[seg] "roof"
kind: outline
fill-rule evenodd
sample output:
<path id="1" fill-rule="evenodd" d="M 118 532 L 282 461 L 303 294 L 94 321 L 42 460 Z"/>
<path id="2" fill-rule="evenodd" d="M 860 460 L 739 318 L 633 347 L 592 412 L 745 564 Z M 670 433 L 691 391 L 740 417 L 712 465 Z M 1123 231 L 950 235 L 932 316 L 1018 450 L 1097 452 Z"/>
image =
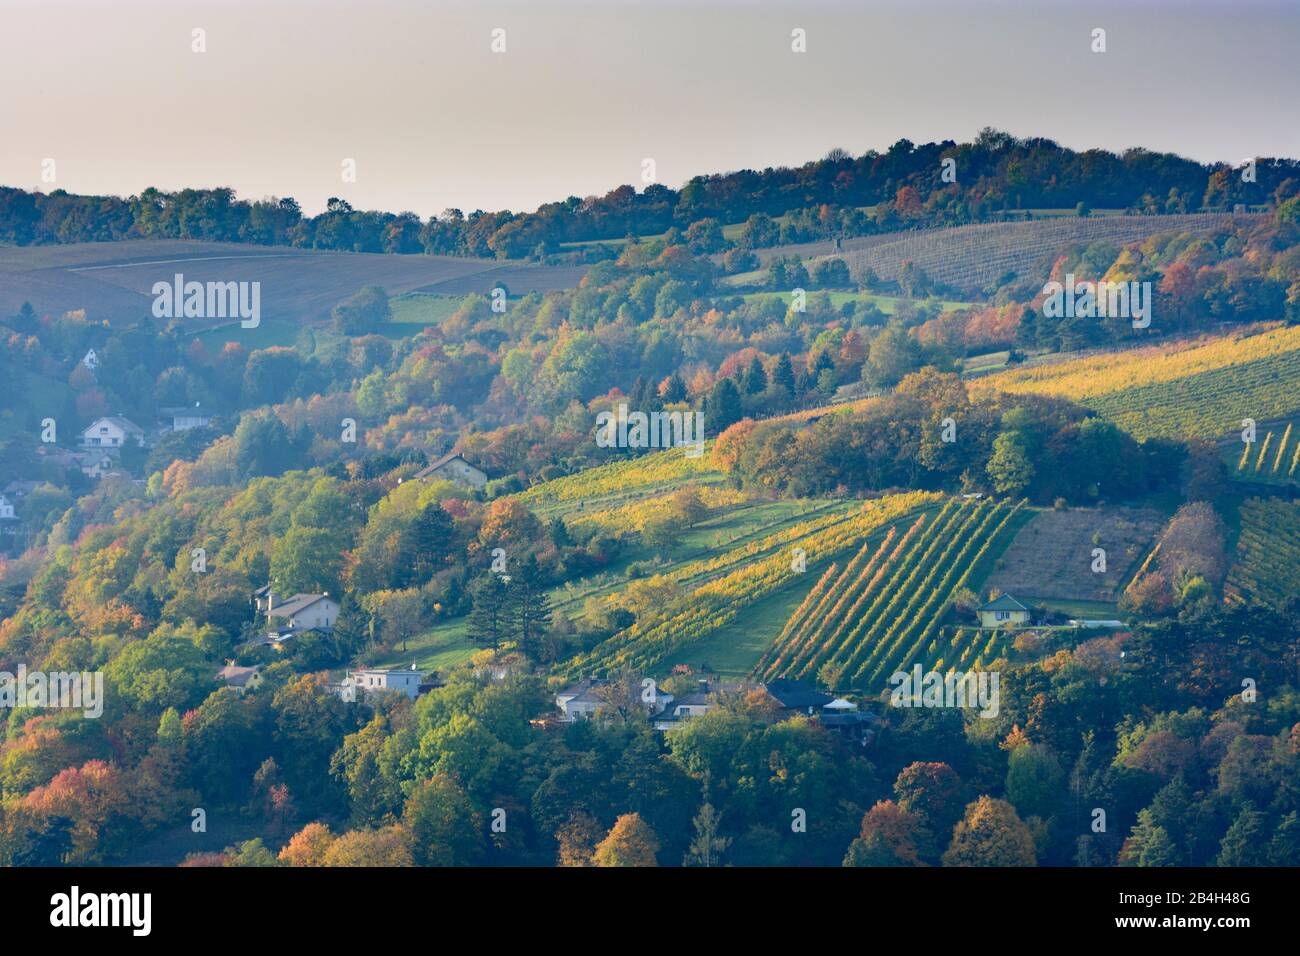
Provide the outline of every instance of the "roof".
<path id="1" fill-rule="evenodd" d="M 434 473 L 455 459 L 459 459 L 468 466 L 477 470 L 481 470 L 476 468 L 457 451 L 453 451 L 444 455 L 416 473 L 415 478 L 424 478 Z"/>
<path id="2" fill-rule="evenodd" d="M 223 681 L 229 685 L 238 687 L 245 686 L 251 678 L 257 674 L 260 669 L 259 665 L 246 667 L 229 664 L 217 672 L 216 678 Z"/>
<path id="3" fill-rule="evenodd" d="M 997 598 L 979 607 L 977 611 L 1029 611 L 1029 608 L 1008 594 L 1004 593 Z"/>
<path id="4" fill-rule="evenodd" d="M 109 422 L 125 432 L 140 434 L 144 434 L 144 430 L 126 418 L 118 416 L 105 416 L 95 420 L 83 431 L 89 431 L 96 426 L 103 422 Z"/>
<path id="5" fill-rule="evenodd" d="M 835 698 L 802 682 L 788 679 L 775 679 L 765 685 L 766 692 L 784 707 L 790 709 L 805 709 L 809 707 L 820 708 L 831 702 Z"/>
<path id="6" fill-rule="evenodd" d="M 270 616 L 276 616 L 289 617 L 320 601 L 329 599 L 328 594 L 304 594 L 300 593 L 292 596 L 282 603 L 271 608 L 266 612 Z"/>
<path id="7" fill-rule="evenodd" d="M 159 409 L 159 414 L 164 417 L 212 417 L 212 413 L 208 410 L 198 406 L 179 406 L 177 407 L 165 407 Z"/>

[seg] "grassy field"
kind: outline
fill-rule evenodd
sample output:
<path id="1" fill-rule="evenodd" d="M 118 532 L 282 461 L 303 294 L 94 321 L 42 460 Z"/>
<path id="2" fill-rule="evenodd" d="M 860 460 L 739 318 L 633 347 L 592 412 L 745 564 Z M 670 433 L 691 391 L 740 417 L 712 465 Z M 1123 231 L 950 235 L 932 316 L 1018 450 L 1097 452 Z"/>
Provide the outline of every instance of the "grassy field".
<path id="1" fill-rule="evenodd" d="M 1165 516 L 1155 511 L 1127 508 L 1038 510 L 1003 554 L 985 584 L 1035 604 L 1042 600 L 1114 603 L 1165 524 Z M 1092 572 L 1094 547 L 1106 550 L 1106 572 Z"/>

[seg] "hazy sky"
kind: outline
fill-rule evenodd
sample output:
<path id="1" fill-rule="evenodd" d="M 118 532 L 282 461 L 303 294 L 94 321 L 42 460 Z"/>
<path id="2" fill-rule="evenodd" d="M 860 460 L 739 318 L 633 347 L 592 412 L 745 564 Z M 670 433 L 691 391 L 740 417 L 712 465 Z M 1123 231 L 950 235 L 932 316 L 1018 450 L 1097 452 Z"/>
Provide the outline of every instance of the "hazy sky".
<path id="1" fill-rule="evenodd" d="M 1221 3 L 913 2 L 906 3 L 560 2 L 253 2 L 0 0 L 0 184 L 37 188 L 43 159 L 55 159 L 56 187 L 80 193 L 132 194 L 146 187 L 233 186 L 242 198 L 292 194 L 313 214 L 334 194 L 362 207 L 435 213 L 446 207 L 534 209 L 542 201 L 601 192 L 640 179 L 642 158 L 655 158 L 659 181 L 675 187 L 695 173 L 802 163 L 838 146 L 857 154 L 906 137 L 916 142 L 970 138 L 983 126 L 1049 137 L 1075 148 L 1144 146 L 1233 163 L 1253 155 L 1300 156 L 1300 5 L 1230 0 Z M 1094 55 L 1088 48 L 1093 27 L 1106 28 L 1108 52 Z M 790 34 L 796 26 L 807 31 L 807 53 L 791 53 Z M 506 29 L 506 53 L 491 53 L 491 30 Z M 192 29 L 205 29 L 207 53 L 192 53 Z M 340 181 L 344 158 L 357 161 L 356 183 Z"/>

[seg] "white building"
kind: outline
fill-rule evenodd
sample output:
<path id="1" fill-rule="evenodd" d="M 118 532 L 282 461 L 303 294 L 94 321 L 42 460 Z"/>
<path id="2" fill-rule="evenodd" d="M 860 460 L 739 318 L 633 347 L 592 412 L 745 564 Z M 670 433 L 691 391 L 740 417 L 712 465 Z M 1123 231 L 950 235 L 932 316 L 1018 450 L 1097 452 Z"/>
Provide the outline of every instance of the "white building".
<path id="1" fill-rule="evenodd" d="M 81 361 L 81 364 L 90 371 L 93 372 L 98 368 L 100 361 L 95 350 L 90 348 Z"/>
<path id="2" fill-rule="evenodd" d="M 0 494 L 0 520 L 16 520 L 16 515 L 14 506 L 4 494 Z"/>
<path id="3" fill-rule="evenodd" d="M 556 696 L 556 704 L 561 712 L 561 722 L 571 722 L 594 717 L 598 711 L 609 706 L 611 702 L 607 690 L 608 682 L 592 679 L 584 679 L 562 690 Z M 653 681 L 648 684 L 643 683 L 637 691 L 639 704 L 650 714 L 657 714 L 666 708 L 673 700 L 673 695 L 663 692 Z"/>
<path id="4" fill-rule="evenodd" d="M 279 627 L 294 630 L 300 630 L 314 628 L 332 628 L 339 614 L 339 605 L 326 594 L 296 594 L 282 602 L 270 591 L 266 591 L 266 613 L 269 619 L 280 619 L 284 623 L 275 622 Z"/>
<path id="5" fill-rule="evenodd" d="M 422 480 L 446 480 L 474 489 L 482 489 L 488 481 L 487 475 L 482 471 L 471 464 L 458 453 L 452 452 L 438 459 L 416 473 L 415 478 Z"/>
<path id="6" fill-rule="evenodd" d="M 205 427 L 211 422 L 213 415 L 197 403 L 192 407 L 171 407 L 159 409 L 159 414 L 165 420 L 170 420 L 172 431 L 182 431 L 196 428 Z"/>
<path id="7" fill-rule="evenodd" d="M 399 692 L 411 699 L 417 698 L 424 677 L 423 673 L 413 664 L 411 669 L 369 669 L 349 671 L 339 685 L 333 685 L 331 689 L 347 702 L 354 702 L 367 693 Z"/>
<path id="8" fill-rule="evenodd" d="M 81 444 L 87 448 L 121 449 L 129 440 L 141 447 L 145 446 L 145 432 L 131 421 L 120 416 L 111 416 L 98 419 L 82 432 Z"/>

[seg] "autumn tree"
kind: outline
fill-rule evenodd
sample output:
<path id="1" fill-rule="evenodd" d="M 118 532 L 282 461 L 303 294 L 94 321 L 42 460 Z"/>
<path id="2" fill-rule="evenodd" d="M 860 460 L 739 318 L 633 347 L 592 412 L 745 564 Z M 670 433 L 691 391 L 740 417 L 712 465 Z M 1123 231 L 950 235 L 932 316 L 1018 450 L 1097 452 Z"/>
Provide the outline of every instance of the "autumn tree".
<path id="1" fill-rule="evenodd" d="M 619 816 L 613 827 L 596 848 L 593 857 L 596 867 L 653 867 L 658 865 L 656 855 L 659 849 L 659 842 L 653 831 L 636 812 Z"/>
<path id="2" fill-rule="evenodd" d="M 955 827 L 951 843 L 942 860 L 944 866 L 1034 866 L 1036 861 L 1033 837 L 1012 806 L 1007 802 L 986 796 L 982 796 L 967 806 L 964 817 Z"/>

